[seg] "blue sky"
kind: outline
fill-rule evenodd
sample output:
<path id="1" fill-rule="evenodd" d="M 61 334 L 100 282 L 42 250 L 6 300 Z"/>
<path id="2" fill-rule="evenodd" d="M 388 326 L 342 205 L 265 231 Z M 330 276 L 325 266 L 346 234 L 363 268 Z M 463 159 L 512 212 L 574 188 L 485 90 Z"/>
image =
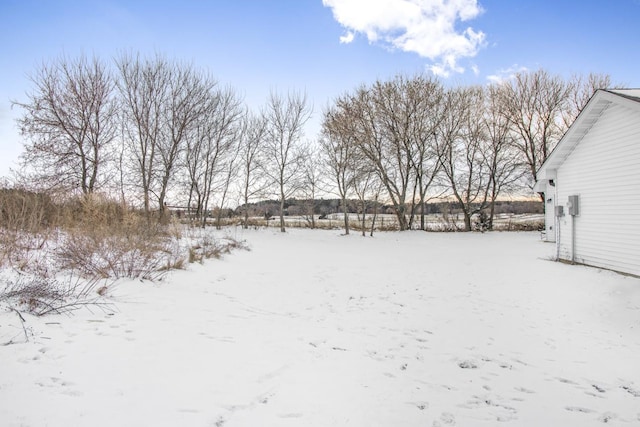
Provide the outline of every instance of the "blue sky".
<path id="1" fill-rule="evenodd" d="M 234 87 L 252 108 L 260 108 L 270 91 L 305 90 L 314 108 L 314 116 L 307 129 L 306 138 L 315 138 L 322 110 L 333 98 L 362 84 L 392 77 L 398 73 L 436 72 L 447 85 L 488 83 L 492 79 L 507 76 L 513 70 L 542 68 L 567 77 L 572 73 L 609 73 L 615 82 L 630 87 L 640 87 L 640 57 L 637 53 L 637 44 L 640 40 L 640 0 L 520 0 L 516 1 L 490 0 L 187 0 L 180 1 L 137 0 L 0 0 L 0 176 L 7 175 L 9 168 L 14 167 L 22 147 L 14 122 L 20 110 L 11 108 L 10 100 L 23 100 L 31 85 L 28 76 L 41 63 L 64 54 L 74 56 L 83 53 L 109 59 L 124 51 L 146 54 L 161 53 L 172 59 L 187 61 L 212 73 L 222 84 Z"/>

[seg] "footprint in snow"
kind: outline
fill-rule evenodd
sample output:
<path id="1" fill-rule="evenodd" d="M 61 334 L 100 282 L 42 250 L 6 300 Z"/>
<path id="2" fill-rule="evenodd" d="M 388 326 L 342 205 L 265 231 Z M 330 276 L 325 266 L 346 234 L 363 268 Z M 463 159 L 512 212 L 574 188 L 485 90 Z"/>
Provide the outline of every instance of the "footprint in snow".
<path id="1" fill-rule="evenodd" d="M 448 412 L 443 412 L 440 417 L 440 421 L 445 425 L 451 426 L 455 426 L 456 424 L 455 416 L 452 414 Z"/>
<path id="2" fill-rule="evenodd" d="M 617 414 L 610 412 L 605 412 L 599 417 L 599 421 L 603 422 L 604 423 L 608 423 L 613 420 L 617 418 L 618 416 Z"/>
<path id="3" fill-rule="evenodd" d="M 426 402 L 408 402 L 409 405 L 415 405 L 418 409 L 422 411 L 429 408 L 429 403 L 425 401 Z"/>
<path id="4" fill-rule="evenodd" d="M 467 360 L 465 360 L 458 363 L 458 366 L 463 369 L 477 369 L 478 367 L 477 363 L 473 362 L 475 361 Z"/>
<path id="5" fill-rule="evenodd" d="M 574 406 L 568 406 L 564 408 L 566 409 L 565 410 L 572 412 L 588 413 L 592 413 L 596 411 L 587 408 Z"/>
<path id="6" fill-rule="evenodd" d="M 571 380 L 565 378 L 559 377 L 555 378 L 560 382 L 572 385 L 577 385 L 579 384 Z"/>
<path id="7" fill-rule="evenodd" d="M 622 389 L 626 391 L 634 397 L 640 397 L 640 391 L 637 390 L 632 388 L 629 386 L 621 386 Z"/>
<path id="8" fill-rule="evenodd" d="M 270 399 L 276 394 L 272 392 L 269 392 L 257 397 L 258 402 L 262 404 L 268 404 Z"/>
<path id="9" fill-rule="evenodd" d="M 299 418 L 303 417 L 303 414 L 299 413 L 288 413 L 284 414 L 279 414 L 278 417 L 283 418 Z"/>
<path id="10" fill-rule="evenodd" d="M 182 413 L 191 413 L 195 414 L 200 412 L 199 410 L 191 408 L 179 408 L 178 407 L 177 412 Z"/>

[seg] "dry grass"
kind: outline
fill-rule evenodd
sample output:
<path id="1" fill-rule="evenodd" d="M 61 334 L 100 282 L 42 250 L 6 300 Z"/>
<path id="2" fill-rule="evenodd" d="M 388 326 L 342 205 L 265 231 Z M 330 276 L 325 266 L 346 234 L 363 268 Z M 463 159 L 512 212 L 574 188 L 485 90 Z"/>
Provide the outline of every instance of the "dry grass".
<path id="1" fill-rule="evenodd" d="M 163 255 L 170 252 L 170 234 L 166 232 L 164 226 L 118 203 L 97 197 L 84 197 L 66 205 L 62 216 L 63 228 L 67 230 L 64 240 L 58 246 L 55 253 L 62 269 L 76 271 L 85 277 L 131 277 L 147 279 L 158 278 L 164 259 Z"/>
<path id="2" fill-rule="evenodd" d="M 0 188 L 0 267 L 7 265 L 15 266 L 18 270 L 23 270 L 30 266 L 39 268 L 37 261 L 37 253 L 43 249 L 53 233 L 51 225 L 57 213 L 56 207 L 48 196 L 17 188 Z"/>
<path id="3" fill-rule="evenodd" d="M 5 280 L 0 283 L 0 300 L 10 303 L 35 314 L 44 314 L 72 309 L 76 307 L 99 303 L 94 298 L 106 294 L 108 286 L 104 284 L 96 288 L 98 282 L 125 277 L 158 280 L 168 269 L 177 268 L 185 263 L 176 243 L 180 237 L 179 229 L 172 224 L 166 224 L 104 197 L 93 195 L 71 199 L 55 204 L 49 197 L 22 190 L 0 190 L 0 267 L 18 272 L 10 277 L 18 277 L 13 282 Z M 59 278 L 67 275 L 73 278 L 73 283 L 61 283 Z"/>
<path id="4" fill-rule="evenodd" d="M 188 239 L 190 243 L 188 247 L 188 262 L 193 263 L 197 262 L 201 263 L 207 259 L 219 259 L 224 255 L 230 253 L 232 250 L 239 249 L 249 250 L 245 242 L 236 240 L 230 237 L 218 238 L 215 237 L 205 229 L 199 228 L 194 228 L 189 230 L 189 234 Z"/>
<path id="5" fill-rule="evenodd" d="M 108 288 L 107 284 L 99 280 L 84 280 L 75 276 L 68 276 L 65 281 L 37 276 L 19 276 L 17 280 L 7 282 L 0 294 L 0 301 L 9 305 L 38 316 L 54 313 L 67 313 L 83 307 L 96 307 L 105 311 L 111 311 L 113 305 L 103 299 Z"/>

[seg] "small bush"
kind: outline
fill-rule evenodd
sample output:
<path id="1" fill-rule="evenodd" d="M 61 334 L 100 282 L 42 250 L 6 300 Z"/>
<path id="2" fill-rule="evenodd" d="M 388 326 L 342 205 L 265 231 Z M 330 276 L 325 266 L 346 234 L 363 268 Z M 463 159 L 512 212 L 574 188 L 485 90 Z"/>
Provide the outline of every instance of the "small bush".
<path id="1" fill-rule="evenodd" d="M 150 280 L 159 278 L 159 271 L 163 264 L 165 255 L 169 254 L 168 245 L 169 240 L 138 230 L 127 233 L 122 230 L 98 229 L 75 230 L 69 233 L 56 250 L 56 257 L 62 269 L 77 271 L 84 277 L 118 278 L 122 277 L 141 278 Z"/>
<path id="2" fill-rule="evenodd" d="M 191 243 L 188 248 L 188 259 L 189 263 L 199 262 L 202 263 L 205 259 L 209 259 L 213 258 L 218 259 L 235 249 L 242 249 L 249 250 L 245 242 L 239 241 L 229 237 L 217 239 L 210 233 L 203 229 L 197 229 L 198 231 L 192 231 L 190 238 Z"/>
<path id="3" fill-rule="evenodd" d="M 84 307 L 97 307 L 103 310 L 111 311 L 112 305 L 103 301 L 100 297 L 107 293 L 108 285 L 99 280 L 84 280 L 76 276 L 69 276 L 66 282 L 56 279 L 49 279 L 38 276 L 27 276 L 23 275 L 12 281 L 7 282 L 4 289 L 0 293 L 0 302 L 6 304 L 15 309 L 21 309 L 37 316 L 41 316 L 51 313 L 66 313 Z"/>
<path id="4" fill-rule="evenodd" d="M 494 230 L 507 231 L 541 231 L 545 229 L 544 221 L 532 220 L 533 221 L 515 222 L 509 222 L 503 225 L 494 225 Z"/>
<path id="5" fill-rule="evenodd" d="M 153 280 L 160 278 L 165 271 L 180 262 L 172 253 L 171 241 L 176 235 L 175 227 L 160 224 L 157 220 L 129 208 L 123 204 L 98 195 L 87 195 L 64 202 L 58 222 L 65 233 L 56 246 L 55 257 L 61 268 L 75 271 L 84 277 L 112 278 L 131 277 Z"/>

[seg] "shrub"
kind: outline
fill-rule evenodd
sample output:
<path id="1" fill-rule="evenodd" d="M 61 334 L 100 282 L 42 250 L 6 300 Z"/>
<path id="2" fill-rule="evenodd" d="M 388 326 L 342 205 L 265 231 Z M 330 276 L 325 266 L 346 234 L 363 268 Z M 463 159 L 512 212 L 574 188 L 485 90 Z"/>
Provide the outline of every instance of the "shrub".
<path id="1" fill-rule="evenodd" d="M 102 298 L 109 286 L 102 280 L 84 280 L 76 276 L 71 275 L 64 281 L 57 279 L 50 279 L 38 276 L 28 275 L 21 275 L 14 280 L 8 281 L 0 294 L 0 302 L 7 304 L 11 307 L 17 307 L 34 315 L 41 316 L 51 313 L 66 313 L 84 307 L 97 307 L 103 310 L 111 311 L 112 305 L 102 300 Z"/>
<path id="2" fill-rule="evenodd" d="M 218 258 L 236 248 L 246 248 L 244 243 L 229 239 L 216 239 L 203 230 L 198 236 L 186 236 L 190 243 L 185 247 L 184 228 L 167 217 L 147 214 L 100 195 L 84 195 L 55 203 L 52 198 L 45 195 L 22 190 L 0 189 L 0 267 L 15 271 L 10 280 L 0 277 L 0 300 L 19 313 L 14 307 L 19 307 L 36 315 L 69 311 L 84 306 L 95 305 L 105 307 L 101 298 L 107 294 L 109 281 L 124 277 L 158 280 L 169 270 L 184 267 L 188 251 L 189 262 L 201 261 L 208 258 Z M 61 280 L 70 273 L 72 279 Z"/>
<path id="3" fill-rule="evenodd" d="M 93 204 L 83 207 L 83 216 L 72 224 L 56 250 L 56 257 L 62 268 L 76 271 L 85 277 L 131 277 L 147 279 L 158 279 L 162 274 L 166 254 L 172 254 L 170 244 L 171 236 L 163 231 L 161 226 L 148 220 L 137 213 L 118 208 L 114 204 L 102 204 L 104 210 Z M 116 218 L 108 216 L 109 211 L 114 214 Z"/>
<path id="4" fill-rule="evenodd" d="M 229 237 L 219 238 L 217 239 L 205 229 L 192 229 L 188 239 L 190 242 L 188 249 L 188 259 L 189 263 L 199 262 L 202 263 L 205 259 L 209 259 L 213 258 L 218 259 L 224 255 L 229 253 L 234 249 L 242 249 L 249 250 L 245 242 L 239 241 Z"/>

